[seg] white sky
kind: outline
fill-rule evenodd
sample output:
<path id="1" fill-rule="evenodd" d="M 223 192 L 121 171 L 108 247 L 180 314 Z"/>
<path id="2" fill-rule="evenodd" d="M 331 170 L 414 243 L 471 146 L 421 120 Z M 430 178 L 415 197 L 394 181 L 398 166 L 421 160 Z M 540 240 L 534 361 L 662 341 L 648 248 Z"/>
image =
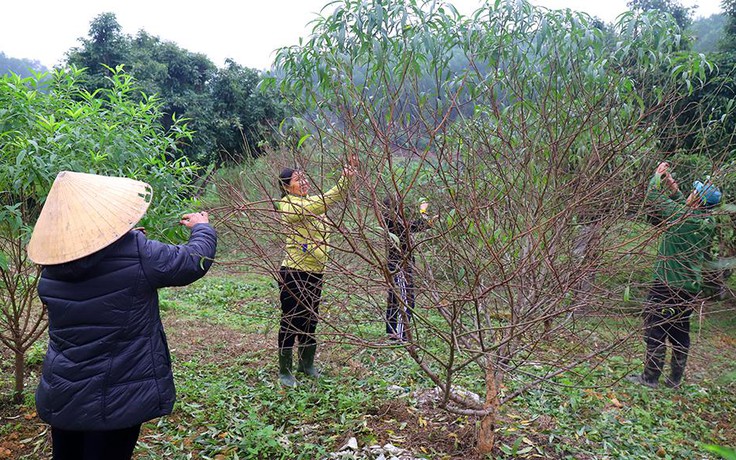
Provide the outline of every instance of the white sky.
<path id="1" fill-rule="evenodd" d="M 309 33 L 308 23 L 328 0 L 119 0 L 38 0 L 30 2 L 5 1 L 0 10 L 0 51 L 11 57 L 37 60 L 50 68 L 62 61 L 67 50 L 79 45 L 78 38 L 87 36 L 90 22 L 102 12 L 114 12 L 124 34 L 134 35 L 141 29 L 166 41 L 172 41 L 187 50 L 206 54 L 216 65 L 223 66 L 225 58 L 231 58 L 241 65 L 261 69 L 269 68 L 277 48 L 294 44 Z M 532 3 L 554 9 L 567 8 L 585 12 L 611 22 L 626 9 L 626 0 L 532 0 Z M 683 6 L 697 6 L 695 16 L 710 16 L 721 11 L 720 0 L 681 0 Z M 464 14 L 471 13 L 483 4 L 482 0 L 449 0 Z"/>

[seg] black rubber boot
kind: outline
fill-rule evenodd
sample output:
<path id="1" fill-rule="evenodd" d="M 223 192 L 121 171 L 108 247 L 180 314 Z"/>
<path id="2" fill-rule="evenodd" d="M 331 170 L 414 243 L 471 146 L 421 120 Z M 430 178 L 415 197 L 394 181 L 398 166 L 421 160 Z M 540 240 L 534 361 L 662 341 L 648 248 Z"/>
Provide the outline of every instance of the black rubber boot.
<path id="1" fill-rule="evenodd" d="M 301 346 L 299 352 L 299 360 L 297 370 L 298 372 L 302 372 L 310 377 L 316 378 L 320 377 L 320 373 L 314 366 L 314 360 L 316 352 L 317 344 L 311 344 L 313 345 Z"/>
<path id="2" fill-rule="evenodd" d="M 634 383 L 646 386 L 652 388 L 658 388 L 658 380 L 652 380 L 644 375 L 646 374 L 633 374 L 626 377 L 626 380 Z"/>
<path id="3" fill-rule="evenodd" d="M 657 388 L 659 384 L 659 379 L 661 375 L 664 364 L 665 352 L 665 346 L 661 343 L 654 343 L 648 342 L 647 346 L 644 372 L 641 374 L 635 374 L 627 376 L 626 379 L 631 382 L 653 388 Z"/>
<path id="4" fill-rule="evenodd" d="M 298 383 L 293 375 L 291 371 L 292 367 L 293 348 L 285 348 L 280 350 L 279 351 L 279 381 L 282 386 L 289 387 L 296 387 Z"/>
<path id="5" fill-rule="evenodd" d="M 671 361 L 671 375 L 665 379 L 665 386 L 676 389 L 680 387 L 687 361 L 687 354 L 680 351 L 673 350 Z"/>
<path id="6" fill-rule="evenodd" d="M 662 373 L 664 366 L 666 347 L 662 341 L 651 340 L 647 342 L 644 372 L 641 375 L 641 384 L 654 388 L 658 387 L 659 379 Z"/>

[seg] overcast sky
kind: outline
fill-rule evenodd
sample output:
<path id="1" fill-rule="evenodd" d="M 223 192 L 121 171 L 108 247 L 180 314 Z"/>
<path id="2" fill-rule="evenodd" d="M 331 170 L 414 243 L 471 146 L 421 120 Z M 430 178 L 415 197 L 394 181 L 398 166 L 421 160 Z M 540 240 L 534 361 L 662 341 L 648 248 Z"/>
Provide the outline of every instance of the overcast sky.
<path id="1" fill-rule="evenodd" d="M 79 45 L 78 38 L 87 36 L 90 23 L 100 13 L 111 12 L 115 14 L 124 34 L 134 35 L 141 29 L 164 40 L 174 42 L 188 51 L 204 53 L 218 66 L 222 66 L 226 58 L 231 58 L 241 65 L 259 69 L 268 69 L 273 59 L 273 51 L 280 47 L 295 44 L 309 33 L 308 24 L 329 0 L 177 0 L 37 0 L 32 2 L 11 1 L 3 2 L 0 12 L 0 51 L 11 57 L 37 60 L 49 68 L 59 63 L 68 49 Z M 611 22 L 626 9 L 626 0 L 532 0 L 533 4 L 555 9 L 568 8 L 585 12 Z M 695 16 L 707 16 L 721 11 L 720 0 L 682 0 L 684 6 L 696 6 Z M 470 14 L 483 4 L 482 0 L 450 0 L 462 13 Z"/>

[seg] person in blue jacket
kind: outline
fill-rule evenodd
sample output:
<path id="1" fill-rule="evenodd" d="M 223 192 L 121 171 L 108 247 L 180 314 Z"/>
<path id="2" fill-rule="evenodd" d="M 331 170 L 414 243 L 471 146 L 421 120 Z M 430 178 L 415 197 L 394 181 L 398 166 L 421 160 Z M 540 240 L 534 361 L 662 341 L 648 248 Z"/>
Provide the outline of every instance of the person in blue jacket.
<path id="1" fill-rule="evenodd" d="M 192 231 L 187 244 L 171 245 L 148 239 L 142 231 L 133 228 L 150 205 L 151 189 L 147 184 L 129 179 L 69 172 L 65 171 L 57 176 L 37 222 L 28 249 L 29 258 L 43 267 L 37 291 L 48 312 L 49 344 L 36 394 L 37 413 L 51 427 L 53 460 L 100 460 L 130 459 L 143 422 L 171 413 L 176 398 L 168 345 L 160 317 L 157 288 L 189 284 L 205 275 L 215 257 L 217 236 L 205 212 L 184 215 L 180 222 Z"/>

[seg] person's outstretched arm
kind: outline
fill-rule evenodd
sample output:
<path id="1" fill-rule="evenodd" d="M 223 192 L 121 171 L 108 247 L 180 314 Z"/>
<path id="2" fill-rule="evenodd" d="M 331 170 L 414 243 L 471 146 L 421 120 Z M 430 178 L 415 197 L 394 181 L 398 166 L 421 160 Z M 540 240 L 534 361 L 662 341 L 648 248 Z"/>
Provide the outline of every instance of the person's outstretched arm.
<path id="1" fill-rule="evenodd" d="M 322 195 L 315 195 L 301 198 L 297 197 L 293 198 L 289 201 L 284 200 L 279 203 L 279 209 L 282 213 L 283 219 L 287 222 L 295 222 L 309 216 L 324 214 L 331 205 L 343 199 L 346 195 L 350 180 L 355 174 L 357 169 L 352 165 L 348 165 L 343 168 L 343 173 L 337 184 Z"/>
<path id="2" fill-rule="evenodd" d="M 171 245 L 152 240 L 145 239 L 141 234 L 139 241 L 139 247 L 144 272 L 149 282 L 156 288 L 168 286 L 181 286 L 189 284 L 204 276 L 209 269 L 215 257 L 217 241 L 216 231 L 209 224 L 207 212 L 188 214 L 182 217 L 181 224 L 191 229 L 191 233 L 188 243 L 180 245 Z"/>
<path id="3" fill-rule="evenodd" d="M 687 211 L 683 196 L 677 183 L 669 172 L 669 166 L 666 162 L 662 162 L 658 167 L 653 176 L 650 180 L 646 195 L 647 213 L 658 222 L 666 221 L 671 222 L 681 218 L 683 214 Z"/>

